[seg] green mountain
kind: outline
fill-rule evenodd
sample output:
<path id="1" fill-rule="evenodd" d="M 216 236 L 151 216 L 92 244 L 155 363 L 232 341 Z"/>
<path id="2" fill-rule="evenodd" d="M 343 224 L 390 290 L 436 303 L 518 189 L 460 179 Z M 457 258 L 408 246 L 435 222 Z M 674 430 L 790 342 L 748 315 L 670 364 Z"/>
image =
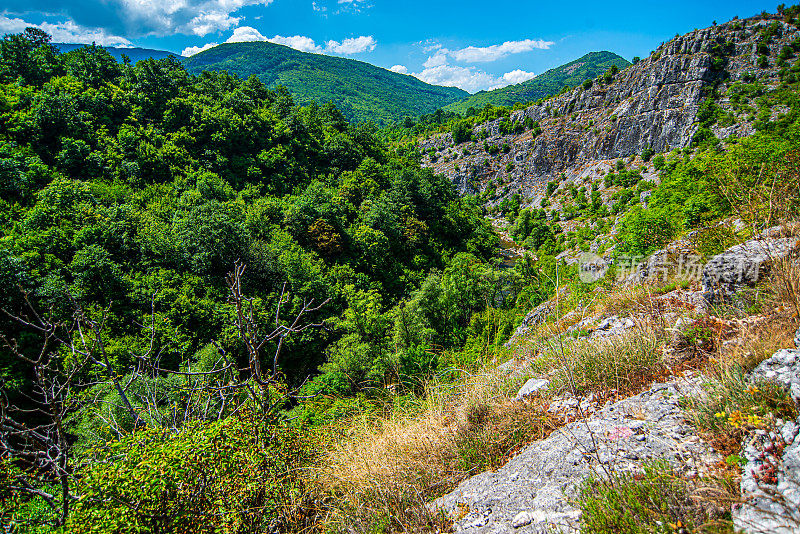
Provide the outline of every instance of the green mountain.
<path id="1" fill-rule="evenodd" d="M 180 56 L 172 52 L 161 50 L 142 48 L 102 47 L 118 61 L 122 60 L 123 55 L 127 56 L 134 64 L 140 60 L 153 59 L 162 59 L 168 57 L 172 57 L 179 58 Z M 63 54 L 87 45 L 82 44 L 66 43 L 52 43 Z"/>
<path id="2" fill-rule="evenodd" d="M 248 42 L 223 44 L 197 54 L 185 60 L 186 69 L 194 75 L 204 70 L 224 70 L 245 78 L 255 74 L 267 87 L 286 86 L 298 104 L 333 102 L 349 120 L 371 120 L 378 124 L 384 124 L 409 116 L 416 116 L 432 112 L 446 105 L 463 99 L 469 94 L 461 89 L 430 85 L 410 76 L 396 73 L 356 60 L 302 52 L 284 46 L 266 42 Z"/>
<path id="3" fill-rule="evenodd" d="M 574 86 L 602 74 L 614 64 L 621 69 L 631 65 L 628 61 L 616 54 L 606 51 L 589 53 L 578 59 L 550 70 L 525 82 L 490 91 L 482 91 L 468 97 L 461 101 L 445 106 L 445 110 L 464 114 L 470 107 L 481 109 L 487 104 L 510 107 L 517 103 L 533 102 L 558 93 L 565 86 Z"/>

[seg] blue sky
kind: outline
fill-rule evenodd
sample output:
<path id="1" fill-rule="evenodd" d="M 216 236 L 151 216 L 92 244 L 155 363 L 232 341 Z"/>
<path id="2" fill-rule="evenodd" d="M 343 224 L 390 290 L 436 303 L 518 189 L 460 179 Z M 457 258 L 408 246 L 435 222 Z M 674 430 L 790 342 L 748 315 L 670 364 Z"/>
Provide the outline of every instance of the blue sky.
<path id="1" fill-rule="evenodd" d="M 187 55 L 214 44 L 237 41 L 268 40 L 306 51 L 353 58 L 416 76 L 427 82 L 460 87 L 471 92 L 520 82 L 591 51 L 609 50 L 628 58 L 645 55 L 672 36 L 733 18 L 751 16 L 764 10 L 775 12 L 776 3 L 751 1 L 627 1 L 623 2 L 573 1 L 445 0 L 4 0 L 0 10 L 0 33 L 15 33 L 33 24 L 51 33 L 55 42 L 77 42 L 162 49 Z"/>

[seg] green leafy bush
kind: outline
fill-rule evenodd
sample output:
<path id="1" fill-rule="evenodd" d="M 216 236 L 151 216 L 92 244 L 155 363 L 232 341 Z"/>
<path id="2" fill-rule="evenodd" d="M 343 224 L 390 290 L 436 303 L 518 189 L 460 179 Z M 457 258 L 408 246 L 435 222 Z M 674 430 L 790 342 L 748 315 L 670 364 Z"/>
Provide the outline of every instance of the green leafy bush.
<path id="1" fill-rule="evenodd" d="M 252 418 L 245 412 L 241 416 L 214 423 L 198 423 L 187 426 L 178 434 L 156 429 L 136 432 L 115 442 L 97 445 L 90 450 L 91 463 L 80 473 L 78 489 L 82 497 L 75 505 L 66 529 L 74 533 L 137 532 L 209 532 L 258 531 L 268 528 L 292 529 L 297 526 L 299 507 L 304 488 L 298 470 L 309 457 L 297 431 Z"/>
<path id="2" fill-rule="evenodd" d="M 618 251 L 635 255 L 645 255 L 664 245 L 676 235 L 680 228 L 680 222 L 671 212 L 649 208 L 644 210 L 640 206 L 636 206 L 623 217 L 619 234 L 617 238 L 620 245 Z"/>

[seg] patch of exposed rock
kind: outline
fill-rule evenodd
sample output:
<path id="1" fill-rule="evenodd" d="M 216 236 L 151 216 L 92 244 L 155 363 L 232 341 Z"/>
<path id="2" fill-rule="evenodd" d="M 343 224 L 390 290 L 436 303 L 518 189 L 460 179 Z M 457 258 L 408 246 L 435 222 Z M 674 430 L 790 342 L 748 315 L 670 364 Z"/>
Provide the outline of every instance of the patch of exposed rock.
<path id="1" fill-rule="evenodd" d="M 714 455 L 687 422 L 678 403 L 680 397 L 698 393 L 701 377 L 689 374 L 667 382 L 654 384 L 645 392 L 623 400 L 607 404 L 585 420 L 569 423 L 546 438 L 527 447 L 500 469 L 479 474 L 463 482 L 452 492 L 434 501 L 430 507 L 444 510 L 453 518 L 456 532 L 477 533 L 545 532 L 554 528 L 576 533 L 581 513 L 574 501 L 581 483 L 589 476 L 604 476 L 611 470 L 616 472 L 637 471 L 645 460 L 667 459 L 688 476 L 695 475 Z"/>
<path id="2" fill-rule="evenodd" d="M 490 204 L 517 193 L 533 205 L 543 198 L 547 182 L 554 179 L 595 179 L 602 174 L 602 169 L 594 169 L 590 177 L 584 171 L 599 162 L 609 165 L 616 159 L 639 155 L 647 148 L 662 152 L 689 146 L 698 127 L 697 113 L 710 85 L 716 85 L 720 95 L 736 81 L 754 78 L 769 86 L 779 83 L 777 59 L 778 52 L 800 34 L 799 30 L 776 16 L 732 21 L 679 36 L 660 46 L 651 56 L 620 72 L 608 84 L 599 79 L 589 87 L 580 86 L 548 100 L 511 113 L 509 120 L 512 126 L 528 119 L 539 123 L 542 132 L 535 136 L 531 130 L 520 134 L 504 133 L 499 119 L 476 125 L 473 130 L 476 140 L 455 146 L 449 132 L 420 142 L 424 164 L 449 177 L 461 193 L 480 193 L 491 189 Z M 775 22 L 780 29 L 771 41 L 767 64 L 759 66 L 757 48 L 760 29 Z M 749 136 L 754 130 L 750 122 L 740 119 L 730 126 L 712 126 L 717 137 Z M 732 104 L 724 96 L 718 103 L 725 110 Z"/>
<path id="3" fill-rule="evenodd" d="M 547 318 L 555 309 L 556 305 L 554 301 L 550 300 L 539 305 L 528 313 L 517 328 L 505 346 L 510 347 L 514 346 L 530 331 L 537 326 L 545 322 Z"/>
<path id="4" fill-rule="evenodd" d="M 736 293 L 744 288 L 753 286 L 765 277 L 769 273 L 771 265 L 776 261 L 789 255 L 798 244 L 798 237 L 771 237 L 765 235 L 735 246 L 710 259 L 703 269 L 703 288 L 705 300 L 710 304 L 730 303 L 735 300 Z"/>
<path id="5" fill-rule="evenodd" d="M 747 501 L 733 513 L 735 530 L 753 534 L 764 534 L 768 533 L 787 534 L 800 532 L 800 418 L 796 421 L 787 421 L 771 432 L 759 431 L 744 444 L 743 453 L 748 462 L 744 469 L 740 490 Z M 753 377 L 774 381 L 786 387 L 794 401 L 800 405 L 800 329 L 795 338 L 796 349 L 782 349 L 760 364 L 753 372 Z"/>

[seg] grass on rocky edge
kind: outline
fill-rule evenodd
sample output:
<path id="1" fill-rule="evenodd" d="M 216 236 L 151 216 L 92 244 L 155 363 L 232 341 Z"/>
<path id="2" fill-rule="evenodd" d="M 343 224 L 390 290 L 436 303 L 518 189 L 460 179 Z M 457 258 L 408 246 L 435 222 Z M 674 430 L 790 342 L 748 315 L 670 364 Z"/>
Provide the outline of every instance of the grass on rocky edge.
<path id="1" fill-rule="evenodd" d="M 775 275 L 760 294 L 765 309 L 778 311 L 755 319 L 735 320 L 696 316 L 679 302 L 664 301 L 663 294 L 690 287 L 686 281 L 671 281 L 661 287 L 613 287 L 599 292 L 571 318 L 539 325 L 516 350 L 525 365 L 522 373 L 509 376 L 491 364 L 455 383 L 430 383 L 417 403 L 381 413 L 364 413 L 347 422 L 325 443 L 326 452 L 308 474 L 318 496 L 326 530 L 333 532 L 428 532 L 449 530 L 450 519 L 429 507 L 430 500 L 451 490 L 467 476 L 502 465 L 516 450 L 547 435 L 567 421 L 546 412 L 552 397 L 568 392 L 602 398 L 635 394 L 655 379 L 665 379 L 673 369 L 700 368 L 710 377 L 707 394 L 686 402 L 695 423 L 719 451 L 735 460 L 715 467 L 712 475 L 690 480 L 676 476 L 667 466 L 653 464 L 636 477 L 586 482 L 596 488 L 582 498 L 586 532 L 730 532 L 729 506 L 738 496 L 738 444 L 749 423 L 763 423 L 793 413 L 785 395 L 772 384 L 750 385 L 743 373 L 791 341 L 795 321 L 790 312 L 792 304 Z M 636 326 L 621 335 L 594 341 L 562 335 L 566 328 L 585 317 L 612 313 L 635 318 Z M 549 377 L 552 386 L 538 398 L 522 403 L 512 401 L 517 389 L 528 376 Z M 665 316 L 668 311 L 691 320 L 690 326 L 677 336 Z M 559 319 L 578 307 L 573 301 L 562 302 Z M 665 352 L 679 354 L 666 361 Z"/>
<path id="2" fill-rule="evenodd" d="M 590 478 L 583 483 L 578 500 L 581 510 L 581 531 L 588 534 L 638 534 L 661 533 L 667 534 L 696 532 L 713 533 L 733 533 L 732 525 L 726 516 L 734 497 L 738 492 L 738 486 L 729 477 L 691 481 L 678 475 L 667 462 L 657 461 L 644 465 L 643 472 L 633 475 L 613 475 L 610 479 Z"/>
<path id="3" fill-rule="evenodd" d="M 544 438 L 567 421 L 548 412 L 549 402 L 554 396 L 573 391 L 580 397 L 592 393 L 604 398 L 611 389 L 620 394 L 634 393 L 665 372 L 662 350 L 668 336 L 662 320 L 654 315 L 643 319 L 629 332 L 597 342 L 563 336 L 558 339 L 539 336 L 524 349 L 530 356 L 522 373 L 509 375 L 490 365 L 456 383 L 429 383 L 418 405 L 393 411 L 387 416 L 364 415 L 344 424 L 346 428 L 326 446 L 327 452 L 320 458 L 311 474 L 318 493 L 325 496 L 325 523 L 331 531 L 376 532 L 424 532 L 446 529 L 448 520 L 428 507 L 430 500 L 451 490 L 464 478 L 503 465 L 512 454 L 529 443 Z M 513 401 L 517 390 L 528 376 L 547 376 L 553 386 L 539 397 L 523 402 Z"/>

